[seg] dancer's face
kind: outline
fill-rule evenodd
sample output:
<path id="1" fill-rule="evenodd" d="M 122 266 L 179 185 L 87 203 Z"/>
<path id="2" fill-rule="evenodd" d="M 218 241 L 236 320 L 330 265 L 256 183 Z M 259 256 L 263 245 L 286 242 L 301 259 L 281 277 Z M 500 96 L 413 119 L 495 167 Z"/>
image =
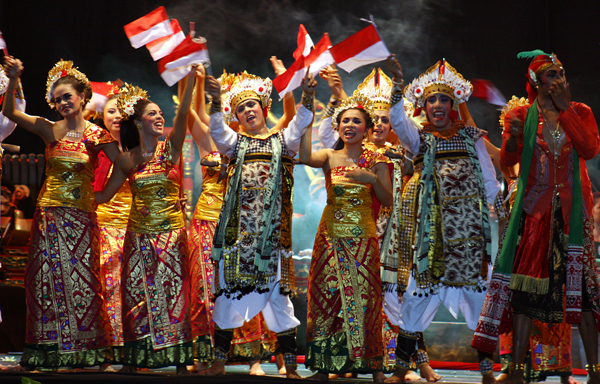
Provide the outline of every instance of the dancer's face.
<path id="1" fill-rule="evenodd" d="M 373 128 L 369 129 L 368 133 L 368 137 L 369 141 L 377 145 L 384 145 L 387 140 L 391 127 L 389 116 L 389 111 L 379 110 L 374 113 L 377 115 L 378 119 L 376 123 Z"/>
<path id="2" fill-rule="evenodd" d="M 255 99 L 249 99 L 240 103 L 236 106 L 235 113 L 238 120 L 246 132 L 250 134 L 255 134 L 262 133 L 263 127 L 265 127 L 265 123 L 263 111 L 260 102 Z"/>
<path id="3" fill-rule="evenodd" d="M 120 112 L 117 107 L 117 99 L 113 98 L 107 102 L 104 108 L 103 113 L 103 121 L 105 126 L 113 136 L 120 135 L 121 119 Z"/>
<path id="4" fill-rule="evenodd" d="M 452 99 L 447 95 L 442 93 L 438 93 L 429 96 L 426 100 L 426 111 L 430 123 L 436 130 L 445 130 L 452 127 L 452 123 L 450 117 L 450 113 L 452 109 Z"/>
<path id="5" fill-rule="evenodd" d="M 79 94 L 72 85 L 68 84 L 59 84 L 54 90 L 54 101 L 57 110 L 62 116 L 66 118 L 73 115 L 78 113 L 81 109 L 85 98 L 83 94 Z"/>
<path id="6" fill-rule="evenodd" d="M 343 112 L 340 119 L 339 130 L 339 135 L 343 142 L 349 144 L 357 142 L 361 143 L 365 135 L 366 123 L 364 115 L 358 110 L 354 109 L 350 109 Z"/>
<path id="7" fill-rule="evenodd" d="M 163 133 L 164 125 L 164 121 L 163 113 L 159 106 L 154 103 L 149 103 L 146 107 L 138 122 L 142 125 L 140 132 L 142 134 L 147 134 L 153 136 L 161 136 Z"/>

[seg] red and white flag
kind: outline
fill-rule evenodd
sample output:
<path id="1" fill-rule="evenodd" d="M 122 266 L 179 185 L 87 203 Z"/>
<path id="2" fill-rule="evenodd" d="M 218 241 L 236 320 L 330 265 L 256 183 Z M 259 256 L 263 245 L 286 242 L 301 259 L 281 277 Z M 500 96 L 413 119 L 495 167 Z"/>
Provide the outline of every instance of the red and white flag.
<path id="1" fill-rule="evenodd" d="M 301 56 L 282 74 L 273 80 L 273 85 L 277 91 L 281 99 L 287 93 L 292 91 L 300 86 L 303 78 L 306 74 L 306 68 L 310 66 L 310 73 L 314 76 L 322 69 L 335 62 L 329 51 L 331 44 L 329 36 L 326 32 L 319 42 L 311 52 L 306 57 Z"/>
<path id="2" fill-rule="evenodd" d="M 384 60 L 391 54 L 382 40 L 374 24 L 372 24 L 358 32 L 341 42 L 332 47 L 330 51 L 337 65 L 349 73 L 358 67 Z"/>
<path id="3" fill-rule="evenodd" d="M 487 80 L 479 79 L 473 79 L 471 82 L 473 86 L 473 91 L 471 96 L 483 99 L 489 103 L 495 105 L 502 106 L 506 105 L 507 101 L 498 88 L 495 87 L 493 83 Z"/>
<path id="4" fill-rule="evenodd" d="M 306 56 L 309 54 L 311 49 L 314 45 L 313 41 L 305 28 L 303 24 L 300 24 L 299 29 L 297 40 L 297 49 L 294 51 L 293 56 L 295 60 L 302 56 Z"/>
<path id="5" fill-rule="evenodd" d="M 132 46 L 136 49 L 144 45 L 160 38 L 172 35 L 174 33 L 165 8 L 162 6 L 144 16 L 124 26 L 125 33 L 129 39 Z"/>
<path id="6" fill-rule="evenodd" d="M 8 54 L 6 42 L 4 40 L 2 36 L 2 34 L 0 31 L 0 49 L 2 49 L 4 54 L 4 56 L 9 56 Z"/>
<path id="7" fill-rule="evenodd" d="M 163 37 L 153 41 L 146 44 L 146 47 L 149 51 L 154 61 L 158 61 L 173 51 L 178 45 L 184 41 L 186 36 L 176 19 L 171 19 L 171 26 L 174 32 L 172 35 Z"/>
<path id="8" fill-rule="evenodd" d="M 194 41 L 191 36 L 187 36 L 182 43 L 177 46 L 173 51 L 158 62 L 158 68 L 162 78 L 170 87 L 190 73 L 192 64 L 201 64 L 210 62 L 207 47 L 205 43 L 198 43 Z"/>
<path id="9" fill-rule="evenodd" d="M 89 103 L 86 105 L 86 109 L 93 110 L 97 112 L 101 112 L 104 108 L 108 99 L 108 95 L 116 88 L 120 87 L 123 84 L 121 80 L 117 80 L 113 82 L 90 82 L 92 89 L 93 93 Z"/>

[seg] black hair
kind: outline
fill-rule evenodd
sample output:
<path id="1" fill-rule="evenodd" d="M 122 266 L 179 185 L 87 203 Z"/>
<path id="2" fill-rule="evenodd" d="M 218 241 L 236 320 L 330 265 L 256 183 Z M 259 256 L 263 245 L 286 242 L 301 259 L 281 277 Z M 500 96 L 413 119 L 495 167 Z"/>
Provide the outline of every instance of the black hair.
<path id="1" fill-rule="evenodd" d="M 104 123 L 104 107 L 102 111 L 97 113 L 93 123 L 108 131 L 108 129 Z M 107 100 L 105 106 L 110 101 L 116 99 L 118 99 L 118 94 L 112 94 Z"/>
<path id="2" fill-rule="evenodd" d="M 151 101 L 146 99 L 142 99 L 137 101 L 134 107 L 134 113 L 126 120 L 122 120 L 120 129 L 121 143 L 124 151 L 130 150 L 140 145 L 140 134 L 138 128 L 136 127 L 135 120 L 139 119 L 143 114 L 144 111 L 149 104 L 154 103 Z"/>
<path id="3" fill-rule="evenodd" d="M 356 110 L 360 111 L 365 121 L 365 133 L 372 127 L 375 125 L 371 117 L 364 109 L 360 108 L 349 108 L 337 114 L 336 120 L 338 128 L 339 128 L 343 114 L 350 110 Z M 335 144 L 333 150 L 339 150 L 344 148 L 344 141 L 339 138 Z"/>
<path id="4" fill-rule="evenodd" d="M 84 95 L 84 102 L 82 108 L 86 106 L 91 99 L 93 93 L 90 83 L 84 83 L 71 75 L 67 75 L 58 79 L 54 84 L 52 89 L 55 90 L 57 86 L 65 84 L 70 85 L 74 88 L 76 92 Z M 54 95 L 50 95 L 52 96 L 52 102 L 54 102 Z"/>

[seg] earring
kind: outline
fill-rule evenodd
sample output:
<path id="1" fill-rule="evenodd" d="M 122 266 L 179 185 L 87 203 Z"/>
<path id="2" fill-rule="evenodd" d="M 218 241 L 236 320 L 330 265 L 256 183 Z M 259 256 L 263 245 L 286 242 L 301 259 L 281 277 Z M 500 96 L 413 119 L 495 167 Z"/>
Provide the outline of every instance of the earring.
<path id="1" fill-rule="evenodd" d="M 142 126 L 139 122 L 138 124 L 136 124 L 137 129 L 140 130 L 141 130 Z"/>

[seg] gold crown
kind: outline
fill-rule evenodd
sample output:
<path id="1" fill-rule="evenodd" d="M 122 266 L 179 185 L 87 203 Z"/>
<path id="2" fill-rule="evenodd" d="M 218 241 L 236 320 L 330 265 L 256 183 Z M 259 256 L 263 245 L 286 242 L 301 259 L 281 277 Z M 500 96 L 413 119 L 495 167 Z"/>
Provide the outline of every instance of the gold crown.
<path id="1" fill-rule="evenodd" d="M 337 118 L 339 114 L 349 109 L 356 108 L 365 110 L 371 119 L 374 125 L 378 121 L 378 117 L 375 113 L 374 104 L 369 98 L 364 95 L 360 93 L 355 91 L 352 96 L 347 98 L 343 100 L 340 104 L 335 110 L 332 116 L 332 127 L 335 131 L 339 129 L 337 121 Z"/>
<path id="2" fill-rule="evenodd" d="M 117 107 L 120 112 L 122 120 L 128 120 L 135 112 L 134 108 L 136 104 L 139 100 L 148 100 L 149 98 L 146 91 L 136 86 L 129 84 L 125 83 L 123 87 L 119 91 L 117 102 Z"/>
<path id="3" fill-rule="evenodd" d="M 272 81 L 268 78 L 262 79 L 261 77 L 249 74 L 245 70 L 242 74 L 235 75 L 227 92 L 223 101 L 223 113 L 227 123 L 233 120 L 238 120 L 235 116 L 235 109 L 238 104 L 248 99 L 256 99 L 260 101 L 263 108 L 269 109 L 271 104 L 270 96 L 272 91 Z"/>
<path id="4" fill-rule="evenodd" d="M 48 72 L 47 83 L 47 89 L 46 100 L 50 107 L 54 108 L 56 103 L 52 102 L 53 97 L 52 94 L 54 90 L 54 85 L 57 80 L 61 78 L 69 75 L 74 77 L 85 85 L 87 86 L 91 86 L 89 81 L 85 74 L 81 72 L 75 67 L 73 67 L 73 61 L 65 61 L 61 59 L 61 60 L 54 65 L 52 69 Z"/>
<path id="5" fill-rule="evenodd" d="M 364 80 L 357 88 L 355 92 L 357 92 L 369 98 L 373 103 L 373 110 L 382 110 L 387 111 L 391 106 L 391 93 L 393 85 L 391 79 L 379 68 L 375 68 Z"/>
<path id="6" fill-rule="evenodd" d="M 449 63 L 444 60 L 440 60 L 421 75 L 406 86 L 404 92 L 406 99 L 415 105 L 415 108 L 423 108 L 426 98 L 430 95 L 436 93 L 443 93 L 451 97 L 454 101 L 453 109 L 457 110 L 460 103 L 467 101 L 473 89 L 472 83 L 464 79 L 462 75 L 455 70 Z"/>

